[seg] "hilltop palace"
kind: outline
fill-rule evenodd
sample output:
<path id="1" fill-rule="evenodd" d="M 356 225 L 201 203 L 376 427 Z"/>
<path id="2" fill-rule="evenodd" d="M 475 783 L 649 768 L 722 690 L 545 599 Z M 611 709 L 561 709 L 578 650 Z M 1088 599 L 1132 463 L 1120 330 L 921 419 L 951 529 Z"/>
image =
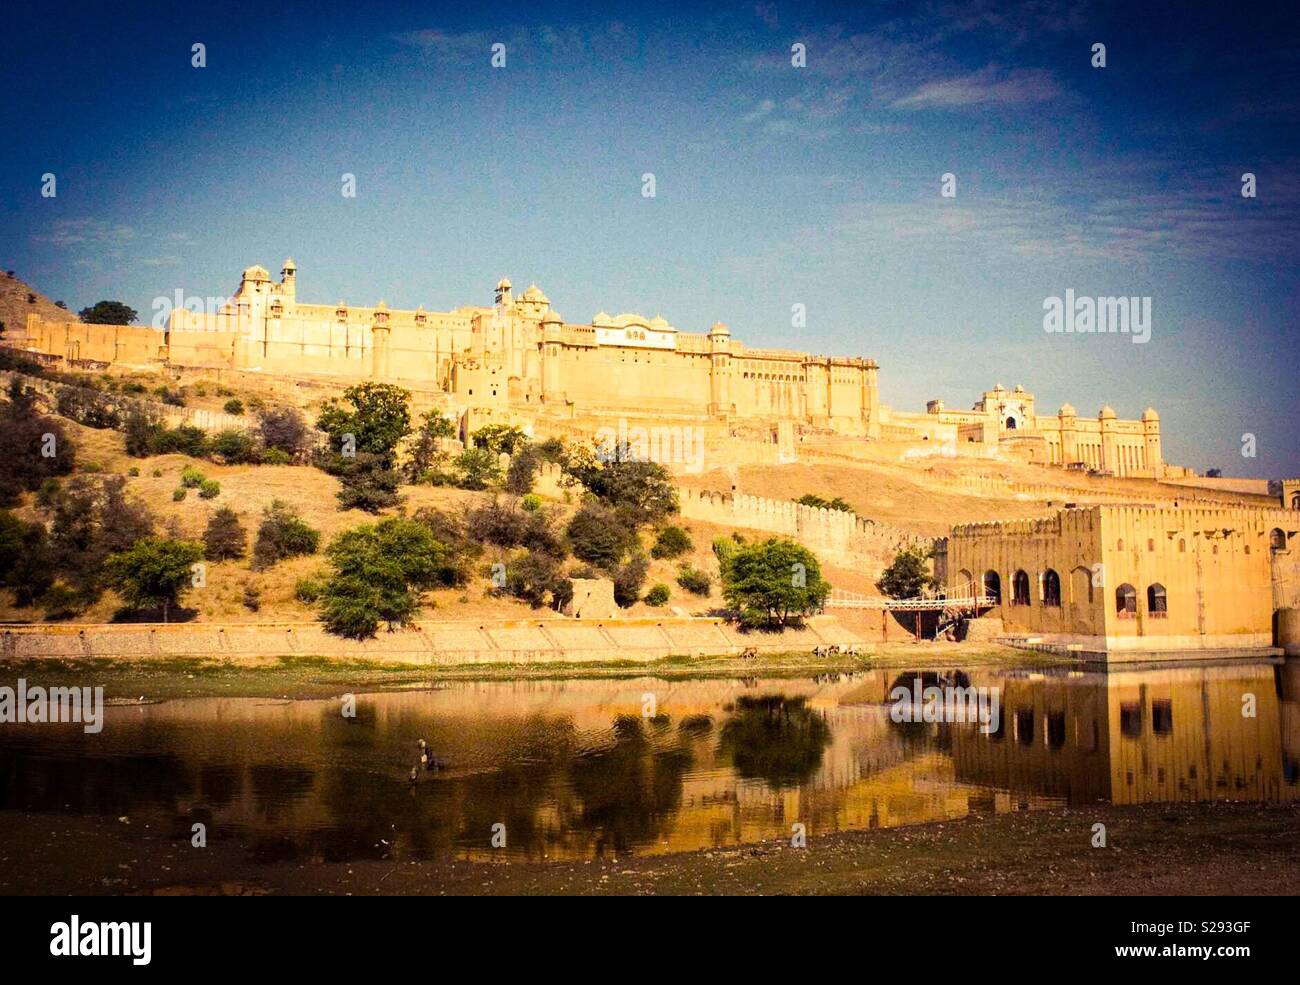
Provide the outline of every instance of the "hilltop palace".
<path id="1" fill-rule="evenodd" d="M 164 330 L 28 319 L 25 348 L 75 361 L 129 366 L 243 370 L 278 376 L 387 380 L 448 393 L 459 407 L 494 412 L 517 410 L 569 416 L 598 414 L 688 419 L 788 421 L 841 434 L 887 440 L 934 442 L 962 452 L 1001 451 L 1025 461 L 1153 479 L 1180 472 L 1163 463 L 1159 418 L 1149 407 L 1138 420 L 1120 420 L 1109 406 L 1094 418 L 1080 417 L 1068 403 L 1054 416 L 1038 416 L 1032 393 L 995 386 L 966 411 L 949 410 L 935 399 L 923 414 L 895 411 L 879 403 L 876 362 L 868 358 L 821 356 L 791 350 L 748 348 L 719 321 L 705 333 L 682 332 L 658 316 L 596 314 L 589 324 L 566 322 L 535 284 L 516 296 L 508 279 L 498 281 L 493 305 L 466 305 L 447 312 L 390 309 L 382 302 L 370 307 L 304 303 L 296 297 L 296 264 L 286 259 L 278 282 L 259 264 L 245 269 L 237 292 L 213 314 L 176 308 Z"/>

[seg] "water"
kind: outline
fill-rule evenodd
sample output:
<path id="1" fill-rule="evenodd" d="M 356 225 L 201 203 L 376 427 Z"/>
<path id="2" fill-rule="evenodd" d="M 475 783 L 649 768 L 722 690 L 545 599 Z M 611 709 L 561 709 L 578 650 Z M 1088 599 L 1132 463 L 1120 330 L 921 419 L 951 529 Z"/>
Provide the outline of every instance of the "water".
<path id="1" fill-rule="evenodd" d="M 969 671 L 971 685 L 998 688 L 1002 728 L 986 735 L 974 724 L 910 724 L 891 721 L 888 692 L 914 673 L 879 671 L 814 680 L 466 682 L 425 690 L 359 695 L 355 720 L 343 718 L 338 699 L 285 702 L 246 698 L 203 698 L 107 709 L 103 732 L 87 736 L 79 726 L 0 726 L 0 810 L 128 818 L 189 838 L 193 822 L 205 822 L 211 839 L 234 839 L 260 861 L 431 857 L 564 859 L 691 850 L 787 836 L 801 822 L 811 837 L 835 830 L 895 826 L 1068 804 L 1230 800 L 1294 800 L 1300 771 L 1300 669 L 1289 665 L 1258 664 L 1113 673 Z M 408 780 L 420 737 L 426 739 L 447 768 Z M 504 825 L 505 847 L 491 847 L 494 825 Z"/>

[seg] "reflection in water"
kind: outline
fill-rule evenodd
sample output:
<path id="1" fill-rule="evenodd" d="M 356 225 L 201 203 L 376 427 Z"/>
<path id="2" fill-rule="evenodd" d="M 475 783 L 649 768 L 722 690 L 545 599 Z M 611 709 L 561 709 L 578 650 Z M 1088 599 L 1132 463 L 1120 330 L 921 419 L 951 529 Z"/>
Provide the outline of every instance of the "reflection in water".
<path id="1" fill-rule="evenodd" d="M 893 723 L 885 702 L 904 673 L 874 672 L 804 681 L 589 681 L 460 683 L 435 690 L 362 696 L 355 720 L 341 717 L 337 701 L 272 702 L 256 699 L 206 698 L 108 709 L 103 733 L 88 736 L 77 726 L 0 726 L 0 809 L 109 817 L 127 815 L 187 838 L 194 820 L 207 822 L 211 839 L 234 839 L 260 860 L 461 857 L 575 858 L 692 849 L 789 836 L 791 823 L 803 822 L 812 836 L 832 830 L 892 826 L 1064 803 L 1295 799 L 1300 771 L 1300 665 L 1259 664 L 1111 673 L 972 671 L 963 683 L 1001 689 L 1000 728 L 986 735 L 974 724 Z M 422 736 L 448 767 L 407 782 Z M 646 692 L 654 692 L 660 716 L 648 720 L 639 714 Z M 488 847 L 495 824 L 506 824 L 506 849 Z"/>

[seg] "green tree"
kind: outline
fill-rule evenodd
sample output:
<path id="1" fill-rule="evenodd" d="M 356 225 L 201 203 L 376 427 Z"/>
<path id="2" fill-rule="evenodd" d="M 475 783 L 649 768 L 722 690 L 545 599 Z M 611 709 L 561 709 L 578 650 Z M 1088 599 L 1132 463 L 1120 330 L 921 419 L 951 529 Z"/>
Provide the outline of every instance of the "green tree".
<path id="1" fill-rule="evenodd" d="M 205 555 L 208 560 L 219 561 L 243 557 L 246 551 L 247 533 L 240 521 L 237 513 L 229 507 L 223 507 L 214 512 L 207 525 L 204 534 Z"/>
<path id="2" fill-rule="evenodd" d="M 457 485 L 464 489 L 483 490 L 501 480 L 501 470 L 497 456 L 484 448 L 470 448 L 462 452 L 455 461 L 454 465 L 459 475 Z"/>
<path id="3" fill-rule="evenodd" d="M 141 540 L 128 550 L 110 555 L 105 563 L 104 572 L 106 584 L 115 589 L 129 608 L 136 610 L 156 605 L 162 607 L 163 621 L 167 622 L 171 608 L 192 585 L 192 566 L 203 558 L 203 547 L 199 542 L 150 537 Z"/>
<path id="4" fill-rule="evenodd" d="M 506 491 L 516 496 L 524 496 L 532 492 L 536 476 L 542 464 L 541 456 L 534 445 L 526 443 L 516 448 L 511 455 L 510 464 L 506 473 L 505 486 Z"/>
<path id="5" fill-rule="evenodd" d="M 481 427 L 472 434 L 472 443 L 474 447 L 486 449 L 496 455 L 504 454 L 513 455 L 516 449 L 528 444 L 528 438 L 522 429 L 517 426 L 501 424 L 492 424 Z"/>
<path id="6" fill-rule="evenodd" d="M 792 541 L 774 538 L 762 543 L 740 547 L 723 566 L 722 576 L 724 600 L 736 611 L 745 625 L 781 627 L 819 610 L 830 592 L 830 585 L 822 579 L 818 560 L 808 549 Z"/>
<path id="7" fill-rule="evenodd" d="M 919 597 L 925 589 L 938 588 L 938 583 L 929 570 L 929 560 L 933 554 L 918 548 L 910 548 L 898 552 L 894 560 L 884 571 L 876 584 L 877 589 L 887 596 L 898 599 Z"/>
<path id="8" fill-rule="evenodd" d="M 446 560 L 446 549 L 423 523 L 393 516 L 373 525 L 363 525 L 340 535 L 328 548 L 327 554 L 333 573 L 322 589 L 320 601 L 322 620 L 328 632 L 359 639 L 374 636 L 381 620 L 387 622 L 390 628 L 407 623 L 419 608 L 421 591 L 438 582 Z"/>
<path id="9" fill-rule="evenodd" d="M 612 506 L 625 508 L 646 522 L 658 522 L 679 509 L 671 474 L 661 465 L 655 462 L 632 459 L 616 459 L 602 462 L 589 449 L 578 449 L 568 457 L 563 469 L 571 479 L 578 482 L 593 495 Z"/>
<path id="10" fill-rule="evenodd" d="M 282 501 L 276 500 L 265 510 L 254 547 L 252 566 L 254 570 L 261 570 L 289 557 L 314 554 L 319 546 L 320 533 L 304 522 L 290 506 Z"/>
<path id="11" fill-rule="evenodd" d="M 386 467 L 392 468 L 397 446 L 411 431 L 408 391 L 393 385 L 369 382 L 351 386 L 344 392 L 343 403 L 330 399 L 316 423 L 317 429 L 329 435 L 331 448 L 337 454 L 343 454 L 347 445 L 344 437 L 351 434 L 354 444 L 352 451 L 377 455 L 383 459 Z"/>
<path id="12" fill-rule="evenodd" d="M 569 523 L 566 531 L 574 555 L 581 560 L 589 562 L 612 571 L 636 543 L 636 533 L 626 525 L 617 511 L 597 501 L 587 500 L 575 513 Z"/>
<path id="13" fill-rule="evenodd" d="M 651 556 L 657 559 L 670 558 L 675 558 L 691 550 L 693 546 L 690 536 L 685 530 L 678 526 L 670 525 L 660 531 L 651 550 Z"/>
<path id="14" fill-rule="evenodd" d="M 412 444 L 409 457 L 403 467 L 407 481 L 413 484 L 430 481 L 432 471 L 446 461 L 446 453 L 440 450 L 440 440 L 456 437 L 456 427 L 454 422 L 437 411 L 430 411 L 425 416 Z"/>
<path id="15" fill-rule="evenodd" d="M 90 307 L 83 308 L 77 315 L 82 322 L 91 324 L 130 325 L 136 321 L 138 314 L 136 310 L 119 301 L 102 300 Z"/>

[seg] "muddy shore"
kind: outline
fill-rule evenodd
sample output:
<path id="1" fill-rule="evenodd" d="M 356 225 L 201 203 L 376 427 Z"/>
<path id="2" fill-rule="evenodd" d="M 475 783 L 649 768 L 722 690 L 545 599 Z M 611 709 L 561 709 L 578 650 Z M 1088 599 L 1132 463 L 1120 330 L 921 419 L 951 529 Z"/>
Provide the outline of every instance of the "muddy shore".
<path id="1" fill-rule="evenodd" d="M 187 833 L 165 832 L 113 818 L 66 818 L 0 812 L 0 893 L 54 895 L 326 895 L 330 894 L 437 895 L 767 895 L 1295 895 L 1300 889 L 1300 806 L 1222 803 L 1080 808 L 1023 812 L 895 829 L 812 834 L 803 850 L 775 841 L 671 855 L 595 859 L 581 862 L 403 861 L 384 859 L 332 863 L 317 859 L 258 862 L 247 845 L 214 837 L 205 849 L 191 847 Z M 1092 848 L 1092 825 L 1107 825 L 1108 847 Z"/>

